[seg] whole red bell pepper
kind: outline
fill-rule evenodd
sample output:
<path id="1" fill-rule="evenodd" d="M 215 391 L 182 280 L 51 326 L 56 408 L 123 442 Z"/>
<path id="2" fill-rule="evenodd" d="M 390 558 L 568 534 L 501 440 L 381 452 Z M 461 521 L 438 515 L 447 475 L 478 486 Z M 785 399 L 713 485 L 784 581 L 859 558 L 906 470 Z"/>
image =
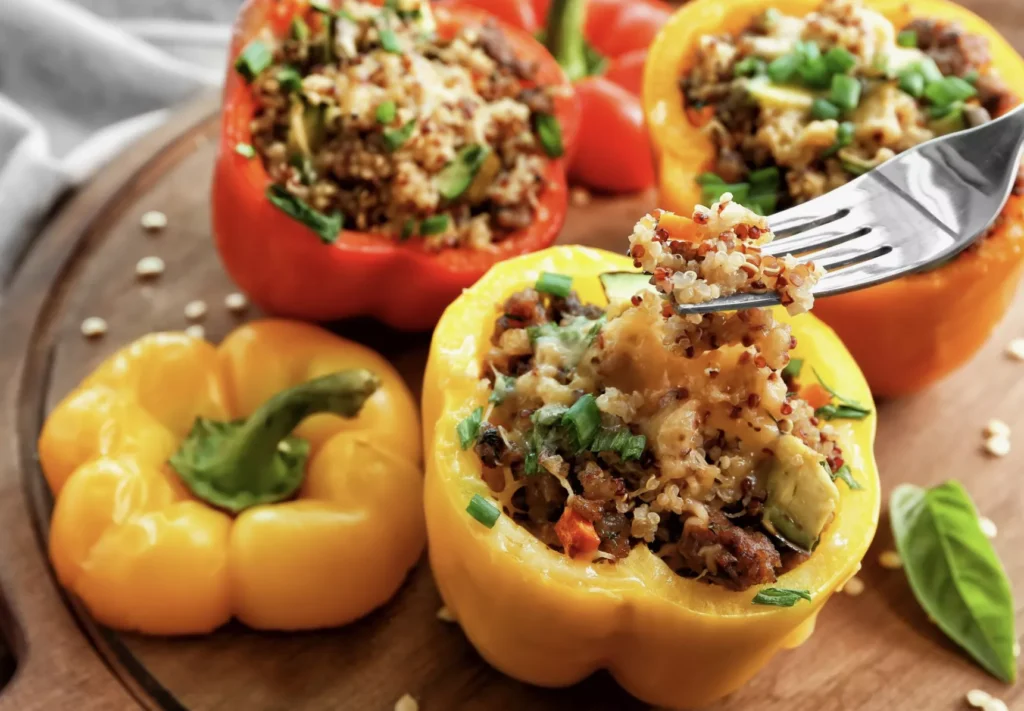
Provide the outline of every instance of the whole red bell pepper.
<path id="1" fill-rule="evenodd" d="M 570 166 L 570 177 L 573 181 L 598 190 L 616 193 L 638 192 L 654 184 L 653 160 L 641 103 L 642 76 L 648 48 L 662 26 L 672 14 L 672 8 L 659 0 L 442 0 L 436 5 L 481 8 L 505 22 L 542 37 L 547 46 L 574 82 L 582 113 L 579 141 Z"/>
<path id="2" fill-rule="evenodd" d="M 250 39 L 267 30 L 278 37 L 286 33 L 293 17 L 310 11 L 309 0 L 246 0 L 235 27 L 223 97 L 222 129 L 212 188 L 213 235 L 224 266 L 237 285 L 261 308 L 273 314 L 315 321 L 325 321 L 368 315 L 403 331 L 429 330 L 449 303 L 498 261 L 544 248 L 554 242 L 563 225 L 567 209 L 566 160 L 551 160 L 533 224 L 494 243 L 493 249 L 451 248 L 435 251 L 425 248 L 422 240 L 395 241 L 380 235 L 343 230 L 334 244 L 324 244 L 312 230 L 275 207 L 265 196 L 271 181 L 260 159 L 238 154 L 236 146 L 250 144 L 255 102 L 250 86 L 234 68 L 234 61 Z M 537 64 L 536 82 L 565 88 L 554 101 L 567 155 L 578 141 L 579 109 L 564 71 L 541 44 L 522 29 L 498 23 L 519 57 Z M 442 38 L 453 37 L 463 26 L 495 20 L 473 8 L 437 12 L 437 34 Z"/>

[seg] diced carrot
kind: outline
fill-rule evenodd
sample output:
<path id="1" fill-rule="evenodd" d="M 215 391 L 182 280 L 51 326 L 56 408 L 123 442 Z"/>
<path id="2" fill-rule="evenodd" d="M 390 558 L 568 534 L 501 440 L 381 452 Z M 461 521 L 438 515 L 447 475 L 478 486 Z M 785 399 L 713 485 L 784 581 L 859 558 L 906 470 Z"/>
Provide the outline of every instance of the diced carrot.
<path id="1" fill-rule="evenodd" d="M 555 532 L 566 554 L 574 558 L 582 554 L 589 554 L 597 550 L 600 544 L 600 539 L 592 523 L 581 516 L 568 505 L 564 510 L 559 520 L 555 525 Z"/>
<path id="2" fill-rule="evenodd" d="M 813 408 L 817 409 L 831 403 L 832 399 L 832 395 L 819 383 L 815 383 L 801 388 L 798 395 Z"/>
<path id="3" fill-rule="evenodd" d="M 700 128 L 708 124 L 715 114 L 715 106 L 707 105 L 700 108 L 696 108 L 690 107 L 686 109 L 686 115 L 689 122 L 695 127 Z"/>
<path id="4" fill-rule="evenodd" d="M 669 239 L 697 243 L 703 241 L 705 235 L 701 233 L 698 225 L 691 218 L 668 212 L 664 212 L 660 217 L 658 223 L 658 227 L 668 233 Z"/>

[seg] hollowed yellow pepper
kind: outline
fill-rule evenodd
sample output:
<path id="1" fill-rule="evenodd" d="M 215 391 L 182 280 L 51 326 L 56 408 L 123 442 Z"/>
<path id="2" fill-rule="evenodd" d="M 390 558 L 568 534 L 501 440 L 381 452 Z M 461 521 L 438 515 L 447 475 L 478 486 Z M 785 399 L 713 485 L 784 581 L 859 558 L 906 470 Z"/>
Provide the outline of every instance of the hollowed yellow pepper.
<path id="1" fill-rule="evenodd" d="M 239 327 L 218 347 L 180 333 L 147 335 L 110 357 L 50 414 L 39 440 L 40 463 L 55 499 L 49 542 L 51 559 L 59 581 L 84 604 L 100 623 L 120 629 L 167 635 L 207 633 L 235 617 L 253 628 L 287 630 L 337 626 L 359 618 L 390 599 L 420 555 L 424 542 L 418 421 L 414 399 L 395 370 L 375 352 L 311 326 L 287 321 L 262 321 Z M 280 418 L 302 420 L 294 439 L 264 438 L 254 428 L 237 460 L 248 462 L 212 482 L 212 488 L 238 487 L 224 502 L 237 504 L 263 463 L 251 457 L 261 447 L 286 458 L 309 443 L 309 457 L 297 495 L 278 503 L 252 505 L 236 515 L 195 497 L 168 461 L 186 451 L 180 447 L 199 417 L 225 423 L 259 411 L 269 416 L 251 419 L 285 436 L 294 427 Z M 305 417 L 308 390 L 342 370 L 341 381 L 354 388 L 334 411 L 359 414 L 347 420 L 330 413 Z M 214 447 L 202 455 L 222 464 L 226 449 Z M 268 400 L 279 405 L 284 407 L 260 408 Z"/>
<path id="2" fill-rule="evenodd" d="M 543 271 L 570 275 L 583 303 L 607 303 L 597 277 L 604 272 L 633 270 L 630 258 L 581 247 L 558 247 L 498 264 L 448 308 L 435 330 L 424 386 L 423 413 L 426 460 L 425 502 L 431 566 L 442 597 L 479 653 L 498 670 L 523 681 L 544 686 L 568 686 L 605 667 L 626 690 L 646 702 L 680 709 L 705 705 L 737 689 L 783 648 L 799 645 L 811 634 L 817 613 L 830 595 L 856 572 L 875 532 L 879 509 L 879 484 L 872 451 L 875 427 L 874 414 L 862 421 L 835 421 L 844 455 L 864 488 L 856 491 L 840 486 L 841 500 L 835 517 L 810 559 L 781 577 L 776 586 L 809 590 L 813 599 L 787 608 L 752 605 L 755 588 L 740 593 L 677 575 L 644 545 L 635 546 L 627 558 L 611 564 L 593 564 L 555 552 L 504 514 L 490 530 L 465 512 L 473 494 L 490 497 L 476 453 L 461 450 L 455 427 L 477 407 L 486 405 L 489 389 L 480 383 L 499 305 L 511 294 L 533 285 Z M 830 329 L 809 314 L 790 319 L 780 309 L 779 318 L 790 322 L 799 344 L 793 356 L 805 359 L 805 368 L 816 368 L 825 382 L 841 383 L 845 395 L 869 404 L 869 388 L 849 353 Z"/>
<path id="3" fill-rule="evenodd" d="M 979 350 L 1012 303 L 1024 265 L 1024 196 L 1011 196 L 998 225 L 989 236 L 949 263 L 931 271 L 910 276 L 872 288 L 820 300 L 814 312 L 836 330 L 856 358 L 876 395 L 891 397 L 917 392 L 961 366 Z M 763 0 L 695 0 L 682 7 L 664 27 L 651 48 L 645 71 L 644 105 L 656 158 L 661 207 L 687 215 L 701 199 L 701 191 L 695 180 L 700 173 L 713 168 L 716 150 L 710 138 L 688 119 L 679 80 L 693 62 L 700 37 L 707 35 L 736 35 L 770 6 L 787 15 L 803 17 L 820 7 L 821 0 L 778 0 L 767 5 Z M 1024 60 L 992 26 L 967 9 L 946 0 L 863 0 L 866 7 L 884 15 L 898 29 L 916 17 L 958 22 L 965 31 L 988 39 L 993 65 L 1018 99 L 1024 95 Z"/>

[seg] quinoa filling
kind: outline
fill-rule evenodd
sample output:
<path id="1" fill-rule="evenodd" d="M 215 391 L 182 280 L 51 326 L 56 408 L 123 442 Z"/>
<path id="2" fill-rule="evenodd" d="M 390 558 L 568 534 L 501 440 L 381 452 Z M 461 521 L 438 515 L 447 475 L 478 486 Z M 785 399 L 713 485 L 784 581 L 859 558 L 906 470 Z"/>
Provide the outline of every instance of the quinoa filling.
<path id="1" fill-rule="evenodd" d="M 429 3 L 412 0 L 393 0 L 382 7 L 357 0 L 344 0 L 340 3 L 314 3 L 305 15 L 295 16 L 288 36 L 255 38 L 242 52 L 235 67 L 251 84 L 255 102 L 251 147 L 245 147 L 262 161 L 273 183 L 268 195 L 274 204 L 314 228 L 328 242 L 344 227 L 396 240 L 423 239 L 428 249 L 467 247 L 484 249 L 535 222 L 550 160 L 562 154 L 561 129 L 555 114 L 553 87 L 537 83 L 537 65 L 519 58 L 507 36 L 491 22 L 464 27 L 450 39 L 439 37 Z"/>
<path id="2" fill-rule="evenodd" d="M 697 207 L 691 220 L 660 211 L 642 218 L 630 239 L 632 256 L 647 273 L 603 275 L 609 307 L 581 303 L 568 276 L 544 273 L 535 286 L 511 295 L 501 306 L 484 365 L 489 401 L 458 427 L 464 449 L 472 446 L 482 462 L 483 478 L 508 515 L 547 545 L 568 555 L 608 563 L 626 557 L 634 546 L 647 546 L 678 574 L 741 590 L 770 581 L 808 556 L 832 520 L 839 497 L 837 479 L 857 488 L 856 477 L 844 460 L 832 419 L 866 417 L 870 411 L 835 394 L 790 355 L 796 344 L 788 325 L 775 319 L 770 309 L 679 316 L 673 306 L 740 292 L 778 292 L 793 314 L 808 310 L 814 300 L 810 292 L 822 272 L 811 265 L 761 255 L 759 246 L 772 238 L 765 220 L 725 197 L 711 208 Z"/>
<path id="3" fill-rule="evenodd" d="M 859 0 L 824 0 L 818 10 L 803 17 L 788 16 L 769 8 L 738 35 L 704 35 L 700 40 L 693 66 L 680 80 L 688 117 L 710 137 L 717 151 L 713 167 L 699 177 L 705 201 L 713 201 L 726 192 L 759 214 L 769 214 L 827 193 L 913 146 L 939 136 L 985 123 L 1017 102 L 992 66 L 987 38 L 965 32 L 957 23 L 919 17 L 898 31 L 882 14 L 864 7 Z"/>

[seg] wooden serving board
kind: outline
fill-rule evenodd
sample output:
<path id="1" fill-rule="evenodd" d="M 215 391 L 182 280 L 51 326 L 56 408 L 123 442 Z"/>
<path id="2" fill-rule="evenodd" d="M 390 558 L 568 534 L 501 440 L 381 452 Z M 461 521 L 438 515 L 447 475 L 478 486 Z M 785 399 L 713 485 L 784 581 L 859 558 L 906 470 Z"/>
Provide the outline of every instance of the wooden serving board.
<path id="1" fill-rule="evenodd" d="M 263 634 L 232 626 L 207 637 L 169 640 L 119 634 L 100 628 L 54 584 L 45 551 L 51 501 L 35 459 L 35 440 L 46 412 L 106 355 L 148 331 L 185 328 L 184 304 L 200 297 L 210 305 L 206 336 L 215 342 L 239 322 L 221 304 L 232 288 L 216 257 L 209 235 L 208 193 L 217 131 L 217 97 L 206 97 L 133 148 L 62 209 L 22 264 L 0 317 L 0 643 L 15 651 L 17 674 L 0 693 L 0 711 L 131 709 L 249 710 L 338 709 L 390 711 L 398 697 L 411 692 L 424 711 L 553 709 L 642 710 L 602 672 L 571 689 L 548 690 L 525 686 L 492 670 L 479 658 L 456 626 L 435 619 L 440 603 L 425 558 L 390 605 L 344 629 L 302 634 Z M 1011 709 L 1024 709 L 1024 690 L 1006 688 L 983 673 L 941 635 L 915 603 L 902 573 L 880 568 L 877 553 L 893 547 L 885 514 L 860 576 L 868 586 L 861 596 L 837 595 L 820 616 L 817 633 L 801 648 L 781 654 L 747 686 L 712 710 L 817 711 L 933 711 L 963 709 L 965 691 L 979 687 L 1003 698 Z M 1024 295 L 986 349 L 952 378 L 920 396 L 881 405 L 877 452 L 886 494 L 899 482 L 933 484 L 954 476 L 966 484 L 982 512 L 998 524 L 997 548 L 1018 591 L 1024 591 L 1024 480 L 1012 456 L 995 460 L 983 455 L 981 429 L 990 417 L 1000 417 L 1024 434 L 1024 364 L 1008 361 L 1002 350 L 1011 338 L 1024 335 Z M 651 195 L 574 207 L 563 240 L 621 250 L 634 220 L 654 204 Z M 418 391 L 430 337 L 397 334 L 367 322 L 340 323 L 335 330 L 384 352 Z M 133 274 L 138 258 L 161 255 L 168 268 L 159 280 L 142 283 Z M 88 316 L 104 317 L 111 328 L 103 339 L 88 342 L 79 333 L 79 324 Z M 151 209 L 164 211 L 170 223 L 161 234 L 145 233 L 139 216 Z M 989 17 L 1016 16 L 1009 6 L 989 0 Z M 1011 37 L 1024 47 L 1024 20 L 1014 19 Z M 1018 625 L 1024 629 L 1024 609 L 1018 604 Z"/>

